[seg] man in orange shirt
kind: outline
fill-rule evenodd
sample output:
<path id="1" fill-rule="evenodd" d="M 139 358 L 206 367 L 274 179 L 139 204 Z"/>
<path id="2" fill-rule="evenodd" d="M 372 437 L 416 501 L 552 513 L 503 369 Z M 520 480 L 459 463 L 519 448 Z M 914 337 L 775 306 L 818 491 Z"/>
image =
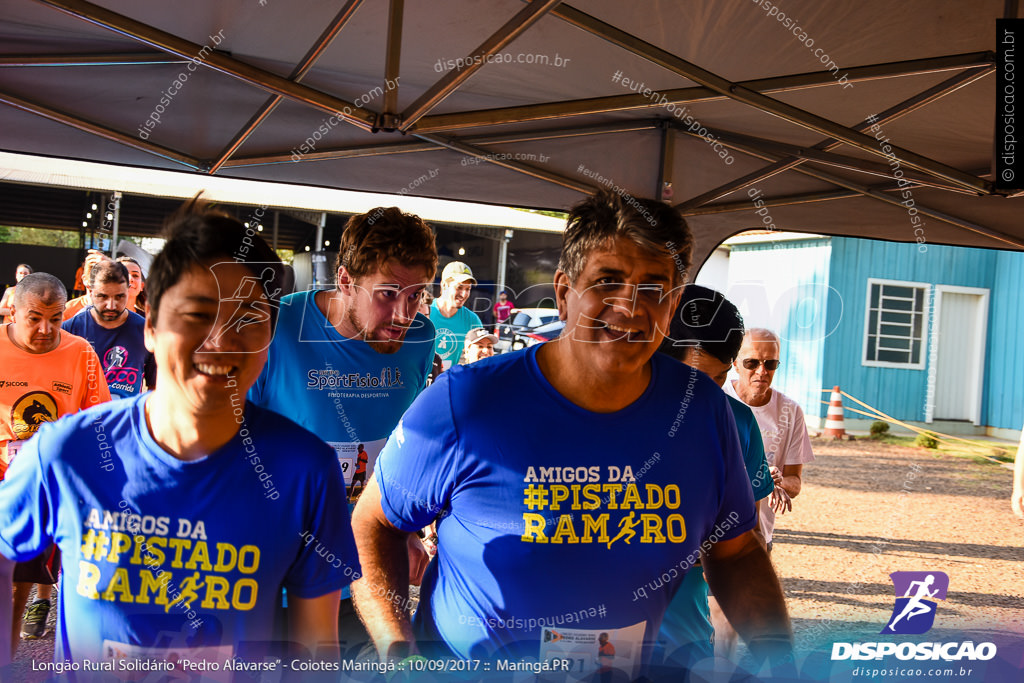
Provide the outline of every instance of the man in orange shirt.
<path id="1" fill-rule="evenodd" d="M 33 273 L 22 279 L 15 288 L 11 310 L 13 322 L 0 327 L 0 367 L 4 368 L 4 377 L 0 384 L 0 478 L 26 441 L 46 422 L 56 421 L 61 416 L 110 400 L 110 394 L 97 356 L 86 340 L 61 330 L 62 317 L 67 297 L 65 288 L 58 278 L 46 273 Z M 32 583 L 38 584 L 36 601 L 31 608 L 24 635 L 28 640 L 43 636 L 53 578 L 47 567 L 51 552 L 47 551 L 34 560 L 18 564 L 14 571 L 15 602 L 12 634 L 16 634 Z M 16 635 L 12 643 L 12 653 L 17 645 Z"/>

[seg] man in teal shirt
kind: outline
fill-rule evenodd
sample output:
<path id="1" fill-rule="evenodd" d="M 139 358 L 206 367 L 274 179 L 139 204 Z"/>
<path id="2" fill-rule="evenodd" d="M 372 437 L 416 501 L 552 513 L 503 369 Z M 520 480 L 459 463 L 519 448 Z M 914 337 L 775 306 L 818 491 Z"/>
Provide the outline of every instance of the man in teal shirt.
<path id="1" fill-rule="evenodd" d="M 732 362 L 739 352 L 744 334 L 744 323 L 736 307 L 719 292 L 691 283 L 684 290 L 680 304 L 673 317 L 668 335 L 659 350 L 709 375 L 719 386 L 723 386 Z M 665 614 L 659 634 L 659 640 L 664 642 L 666 655 L 675 663 L 690 668 L 694 663 L 714 655 L 714 638 L 736 641 L 736 634 L 718 609 L 713 616 L 709 604 L 717 607 L 704 579 L 702 566 L 698 565 L 689 570 Z M 759 429 L 752 411 L 740 401 L 727 396 L 736 422 L 744 463 L 751 482 L 755 502 L 769 495 L 775 487 L 770 474 Z"/>
<path id="2" fill-rule="evenodd" d="M 473 312 L 464 307 L 473 286 L 477 283 L 469 266 L 459 261 L 453 261 L 443 268 L 441 281 L 441 294 L 432 304 L 430 310 L 430 319 L 436 330 L 434 351 L 440 356 L 445 370 L 458 363 L 463 350 L 465 337 L 470 330 L 484 326 L 479 317 Z"/>

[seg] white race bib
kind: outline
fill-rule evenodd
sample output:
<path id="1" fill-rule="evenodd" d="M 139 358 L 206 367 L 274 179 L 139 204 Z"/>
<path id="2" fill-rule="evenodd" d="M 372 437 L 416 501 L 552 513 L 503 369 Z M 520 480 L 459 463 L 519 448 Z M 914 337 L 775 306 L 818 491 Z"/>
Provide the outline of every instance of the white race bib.
<path id="1" fill-rule="evenodd" d="M 640 622 L 631 626 L 617 629 L 575 629 L 556 627 L 541 627 L 540 632 L 540 661 L 569 660 L 568 680 L 585 680 L 597 673 L 610 673 L 617 670 L 625 673 L 630 681 L 639 676 L 646 622 Z M 565 679 L 564 670 L 557 675 Z"/>
<path id="2" fill-rule="evenodd" d="M 355 442 L 327 442 L 336 452 L 342 472 L 350 504 L 354 503 L 365 487 L 371 476 L 377 458 L 387 439 L 380 439 L 375 441 Z"/>
<path id="3" fill-rule="evenodd" d="M 7 442 L 7 465 L 10 466 L 14 461 L 16 457 L 27 441 L 28 440 L 12 440 Z"/>

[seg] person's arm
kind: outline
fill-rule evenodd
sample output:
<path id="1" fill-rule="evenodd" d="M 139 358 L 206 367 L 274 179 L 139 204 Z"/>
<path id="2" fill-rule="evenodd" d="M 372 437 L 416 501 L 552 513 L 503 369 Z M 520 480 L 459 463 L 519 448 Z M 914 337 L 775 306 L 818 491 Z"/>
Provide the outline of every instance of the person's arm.
<path id="1" fill-rule="evenodd" d="M 362 577 L 351 584 L 353 600 L 358 613 L 381 656 L 402 658 L 415 652 L 415 640 L 407 611 L 409 567 L 408 546 L 409 533 L 399 530 L 387 519 L 382 506 L 380 490 L 375 472 L 360 497 L 353 514 L 352 525 L 362 568 Z"/>
<path id="2" fill-rule="evenodd" d="M 8 316 L 11 314 L 10 301 L 15 288 L 8 288 L 4 293 L 0 302 L 0 316 Z"/>
<path id="3" fill-rule="evenodd" d="M 1011 506 L 1014 513 L 1020 518 L 1024 519 L 1024 432 L 1022 432 L 1021 441 L 1015 458 L 1014 479 L 1013 489 L 1011 497 Z"/>
<path id="4" fill-rule="evenodd" d="M 337 662 L 339 658 L 338 635 L 338 620 L 340 589 L 330 593 L 314 598 L 300 598 L 289 595 L 288 608 L 289 632 L 292 639 L 305 647 L 315 658 Z"/>
<path id="5" fill-rule="evenodd" d="M 774 664 L 784 663 L 792 657 L 793 635 L 782 589 L 766 550 L 759 542 L 752 529 L 736 537 L 714 543 L 702 557 L 705 576 L 712 592 L 729 621 L 747 644 L 752 655 L 758 660 L 768 659 Z"/>
<path id="6" fill-rule="evenodd" d="M 792 464 L 783 466 L 781 480 L 779 484 L 786 492 L 790 498 L 794 498 L 800 493 L 802 486 L 802 464 Z"/>

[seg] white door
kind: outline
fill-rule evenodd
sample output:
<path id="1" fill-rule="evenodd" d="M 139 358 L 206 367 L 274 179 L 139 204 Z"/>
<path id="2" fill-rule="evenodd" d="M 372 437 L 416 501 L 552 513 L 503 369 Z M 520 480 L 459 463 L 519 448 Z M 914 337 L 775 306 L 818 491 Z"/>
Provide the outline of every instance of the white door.
<path id="1" fill-rule="evenodd" d="M 988 290 L 961 288 L 945 288 L 939 285 L 936 289 L 937 305 L 937 338 L 936 342 L 937 354 L 934 377 L 935 385 L 933 420 L 965 420 L 979 425 L 982 390 L 987 318 Z"/>

